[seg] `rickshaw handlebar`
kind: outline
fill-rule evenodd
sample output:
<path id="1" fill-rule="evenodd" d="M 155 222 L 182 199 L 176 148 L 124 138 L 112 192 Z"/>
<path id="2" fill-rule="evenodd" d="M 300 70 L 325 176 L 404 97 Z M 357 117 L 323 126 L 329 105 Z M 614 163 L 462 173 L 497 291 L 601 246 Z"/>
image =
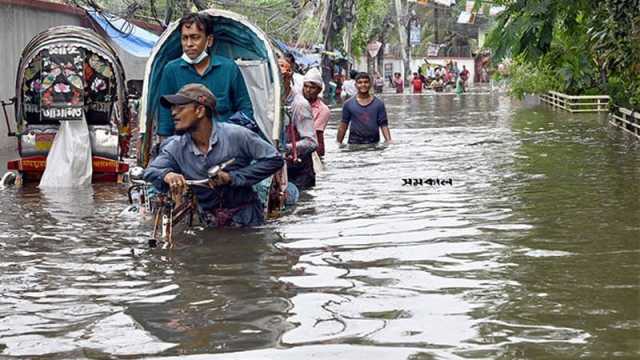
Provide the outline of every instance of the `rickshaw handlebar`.
<path id="1" fill-rule="evenodd" d="M 7 106 L 15 104 L 16 100 L 17 100 L 15 96 L 6 101 L 4 100 L 0 100 L 0 102 L 2 106 L 6 124 L 8 133 L 7 132 L 8 136 L 16 136 L 15 132 L 11 131 L 11 129 L 7 112 L 6 107 Z"/>

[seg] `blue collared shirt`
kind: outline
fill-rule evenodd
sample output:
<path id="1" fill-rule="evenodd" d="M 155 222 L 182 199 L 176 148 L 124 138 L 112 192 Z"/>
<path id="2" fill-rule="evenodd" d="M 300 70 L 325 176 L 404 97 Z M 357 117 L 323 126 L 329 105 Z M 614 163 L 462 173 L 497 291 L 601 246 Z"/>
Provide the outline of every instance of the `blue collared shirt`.
<path id="1" fill-rule="evenodd" d="M 240 111 L 253 120 L 253 110 L 250 97 L 243 77 L 239 68 L 234 61 L 220 55 L 210 56 L 208 66 L 202 75 L 198 74 L 193 65 L 187 63 L 181 58 L 170 61 L 165 67 L 159 85 L 159 96 L 174 94 L 185 85 L 192 83 L 204 84 L 216 96 L 216 110 L 219 115 L 219 121 L 227 122 L 230 116 Z M 169 108 L 160 107 L 158 111 L 158 119 L 157 134 L 164 136 L 174 135 L 174 124 Z"/>
<path id="2" fill-rule="evenodd" d="M 207 153 L 203 154 L 193 141 L 189 133 L 173 136 L 164 142 L 159 155 L 153 160 L 145 171 L 144 178 L 162 192 L 166 192 L 170 189 L 163 179 L 168 172 L 180 173 L 188 180 L 207 179 L 207 170 L 211 167 L 234 158 L 234 162 L 225 169 L 231 176 L 231 184 L 212 189 L 196 186 L 192 188 L 197 198 L 199 206 L 204 210 L 220 208 L 232 209 L 241 208 L 233 217 L 233 222 L 240 225 L 258 225 L 264 222 L 264 209 L 252 186 L 279 170 L 284 164 L 281 154 L 270 144 L 251 131 L 238 125 L 214 122 L 214 128 L 210 140 L 210 147 Z"/>

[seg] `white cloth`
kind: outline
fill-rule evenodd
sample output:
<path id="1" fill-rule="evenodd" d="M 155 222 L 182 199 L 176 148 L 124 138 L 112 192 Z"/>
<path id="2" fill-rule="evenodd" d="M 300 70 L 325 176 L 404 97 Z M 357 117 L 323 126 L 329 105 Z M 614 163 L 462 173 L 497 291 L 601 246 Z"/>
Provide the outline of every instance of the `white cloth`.
<path id="1" fill-rule="evenodd" d="M 192 59 L 185 53 L 183 53 L 181 58 L 187 63 L 192 65 L 201 63 L 204 59 L 208 57 L 209 55 L 206 49 L 200 53 L 196 59 Z"/>
<path id="2" fill-rule="evenodd" d="M 353 79 L 349 79 L 344 82 L 342 86 L 342 90 L 341 97 L 351 97 L 357 94 L 357 89 L 355 85 L 355 80 Z"/>
<path id="3" fill-rule="evenodd" d="M 61 121 L 59 128 L 47 157 L 45 170 L 42 176 L 39 186 L 43 188 L 47 187 L 52 188 L 86 187 L 91 185 L 92 175 L 92 159 L 91 140 L 86 121 L 83 116 L 83 120 Z"/>
<path id="4" fill-rule="evenodd" d="M 303 75 L 298 73 L 294 73 L 293 76 L 293 93 L 302 95 L 303 93 L 303 89 L 304 77 Z"/>
<path id="5" fill-rule="evenodd" d="M 310 68 L 307 72 L 304 77 L 304 82 L 311 82 L 321 87 L 325 86 L 319 69 L 315 68 Z"/>

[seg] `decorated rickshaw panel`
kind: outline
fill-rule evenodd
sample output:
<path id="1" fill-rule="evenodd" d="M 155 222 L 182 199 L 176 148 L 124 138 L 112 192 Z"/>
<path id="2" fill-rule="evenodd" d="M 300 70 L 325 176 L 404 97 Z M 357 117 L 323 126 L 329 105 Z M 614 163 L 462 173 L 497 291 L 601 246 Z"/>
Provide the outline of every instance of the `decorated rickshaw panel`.
<path id="1" fill-rule="evenodd" d="M 29 124 L 56 124 L 60 121 L 81 120 L 86 115 L 88 124 L 109 124 L 111 117 L 114 103 L 117 98 L 117 86 L 112 65 L 100 56 L 84 48 L 65 44 L 51 46 L 40 51 L 24 70 L 24 78 L 22 87 L 24 120 Z"/>

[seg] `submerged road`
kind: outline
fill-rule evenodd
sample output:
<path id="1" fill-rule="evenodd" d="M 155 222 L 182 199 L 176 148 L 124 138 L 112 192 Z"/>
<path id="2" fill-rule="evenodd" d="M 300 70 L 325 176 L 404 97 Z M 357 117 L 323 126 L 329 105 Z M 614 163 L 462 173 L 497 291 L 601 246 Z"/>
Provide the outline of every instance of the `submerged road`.
<path id="1" fill-rule="evenodd" d="M 86 191 L 42 192 L 32 187 L 0 190 L 0 357 L 43 357 L 48 359 L 163 356 L 223 359 L 516 359 L 640 358 L 640 149 L 637 143 L 606 125 L 606 118 L 596 115 L 572 115 L 539 106 L 527 106 L 502 95 L 478 92 L 462 95 L 384 95 L 395 145 L 370 149 L 339 149 L 334 142 L 339 112 L 334 112 L 327 136 L 326 170 L 318 176 L 318 187 L 306 193 L 293 213 L 258 230 L 195 231 L 185 235 L 176 251 L 146 248 L 149 228 L 116 216 L 127 206 L 124 186 L 98 184 Z M 428 179 L 451 179 L 452 184 L 430 185 Z"/>

